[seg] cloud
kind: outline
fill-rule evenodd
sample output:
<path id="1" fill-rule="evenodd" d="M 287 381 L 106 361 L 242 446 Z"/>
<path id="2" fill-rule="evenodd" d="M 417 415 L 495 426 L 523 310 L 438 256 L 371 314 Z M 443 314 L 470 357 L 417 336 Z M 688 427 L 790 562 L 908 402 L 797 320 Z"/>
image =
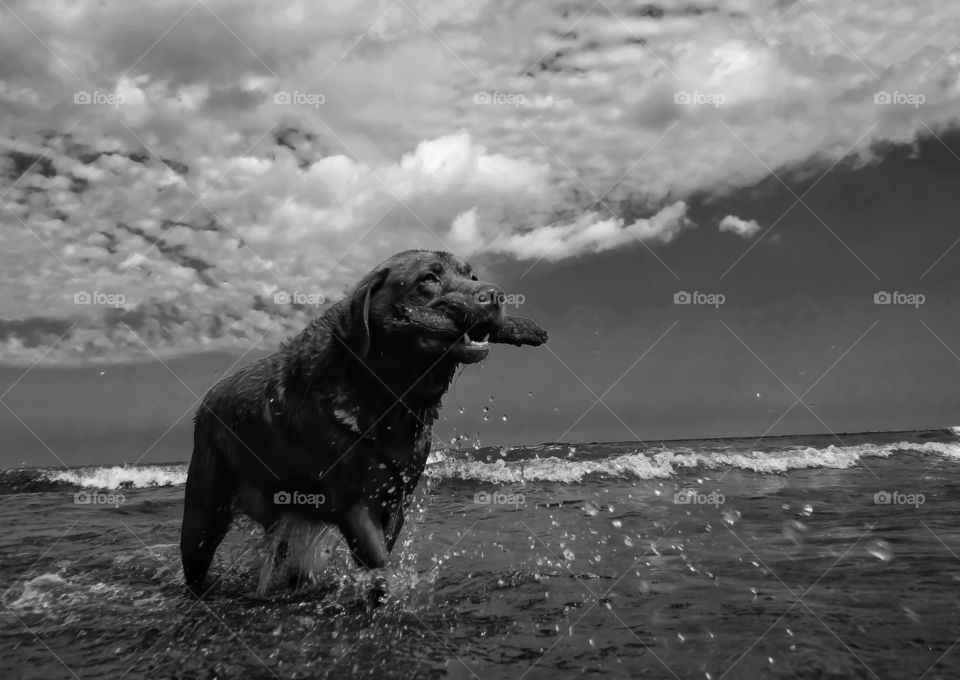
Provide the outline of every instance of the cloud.
<path id="1" fill-rule="evenodd" d="M 955 35 L 960 5 L 945 4 L 933 13 L 920 1 L 862 5 L 860 12 L 823 0 L 789 4 L 747 0 L 724 0 L 664 10 L 617 0 L 592 9 L 588 1 L 561 9 L 543 1 L 505 10 L 498 4 L 422 0 L 386 6 L 377 0 L 320 4 L 294 0 L 278 8 L 249 0 L 168 1 L 146 7 L 80 1 L 68 8 L 11 0 L 0 28 L 0 158 L 1 319 L 13 321 L 80 319 L 50 356 L 123 358 L 145 352 L 140 342 L 122 335 L 103 309 L 73 305 L 77 290 L 124 294 L 127 312 L 153 311 L 160 325 L 146 336 L 151 350 L 175 353 L 214 344 L 244 348 L 272 328 L 296 324 L 307 311 L 270 306 L 277 290 L 312 292 L 333 298 L 384 255 L 411 246 L 449 248 L 473 257 L 555 260 L 670 241 L 689 224 L 685 207 L 694 197 L 716 196 L 754 185 L 771 173 L 820 172 L 842 158 L 871 163 L 879 142 L 905 143 L 951 126 L 960 100 L 955 71 L 960 61 Z M 4 361 L 28 361 L 53 340 L 15 325 L 0 329 Z M 747 238 L 750 224 L 729 215 L 722 223 Z M 143 315 L 126 318 L 130 328 L 151 325 Z M 216 313 L 225 327 L 209 327 L 206 315 Z"/>
<path id="2" fill-rule="evenodd" d="M 719 231 L 729 231 L 745 239 L 751 238 L 761 231 L 761 226 L 754 220 L 744 220 L 733 215 L 728 215 L 723 218 L 719 224 Z"/>
<path id="3" fill-rule="evenodd" d="M 539 259 L 554 261 L 579 255 L 603 252 L 635 243 L 648 242 L 669 242 L 685 227 L 690 224 L 686 217 L 687 205 L 681 201 L 660 210 L 650 218 L 638 219 L 627 225 L 623 219 L 612 217 L 601 219 L 596 213 L 590 213 L 569 224 L 556 224 L 540 227 L 521 233 L 498 233 L 482 251 L 512 255 L 519 259 Z M 463 228 L 462 224 L 454 227 Z"/>

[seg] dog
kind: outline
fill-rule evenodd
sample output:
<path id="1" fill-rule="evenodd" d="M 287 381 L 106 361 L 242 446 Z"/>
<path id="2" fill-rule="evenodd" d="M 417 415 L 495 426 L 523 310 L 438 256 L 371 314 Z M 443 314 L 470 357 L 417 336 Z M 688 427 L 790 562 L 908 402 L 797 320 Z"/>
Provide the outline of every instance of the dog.
<path id="1" fill-rule="evenodd" d="M 488 343 L 538 346 L 547 341 L 547 333 L 532 320 L 504 315 L 504 293 L 493 284 L 482 282 L 466 262 L 447 252 L 412 250 L 396 254 L 378 265 L 345 297 L 280 346 L 278 351 L 239 369 L 207 391 L 194 417 L 194 447 L 188 471 L 180 546 L 185 582 L 198 596 L 216 551 L 238 510 L 256 520 L 269 535 L 284 518 L 295 518 L 316 525 L 335 525 L 343 535 L 356 564 L 370 570 L 385 567 L 404 522 L 404 514 L 425 467 L 442 398 L 460 365 L 480 362 L 489 355 Z"/>

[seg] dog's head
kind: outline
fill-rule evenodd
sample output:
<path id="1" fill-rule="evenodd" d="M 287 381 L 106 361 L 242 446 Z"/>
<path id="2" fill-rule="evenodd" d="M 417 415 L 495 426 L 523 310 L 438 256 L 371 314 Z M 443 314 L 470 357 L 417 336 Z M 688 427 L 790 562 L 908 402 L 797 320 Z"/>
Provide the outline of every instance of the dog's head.
<path id="1" fill-rule="evenodd" d="M 504 294 L 497 286 L 480 280 L 468 263 L 450 253 L 418 250 L 401 252 L 387 259 L 361 280 L 349 298 L 348 318 L 342 330 L 354 353 L 362 359 L 373 353 L 379 356 L 387 355 L 417 364 L 448 365 L 476 363 L 488 357 L 488 342 L 537 345 L 546 341 L 546 332 L 532 321 L 506 315 L 503 308 Z"/>

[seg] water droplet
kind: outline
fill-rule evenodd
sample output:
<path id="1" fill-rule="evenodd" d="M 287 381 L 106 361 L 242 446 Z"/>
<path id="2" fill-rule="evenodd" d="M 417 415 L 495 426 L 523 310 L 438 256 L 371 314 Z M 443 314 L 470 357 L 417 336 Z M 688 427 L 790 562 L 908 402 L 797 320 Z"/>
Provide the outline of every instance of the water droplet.
<path id="1" fill-rule="evenodd" d="M 491 403 L 494 402 L 494 396 L 490 396 L 489 399 L 489 400 Z"/>
<path id="2" fill-rule="evenodd" d="M 802 514 L 809 517 L 813 512 L 813 507 L 811 504 L 807 504 L 803 507 Z"/>
<path id="3" fill-rule="evenodd" d="M 893 557 L 893 551 L 889 543 L 883 540 L 877 539 L 870 542 L 866 545 L 867 552 L 872 556 L 884 562 L 889 562 Z"/>
<path id="4" fill-rule="evenodd" d="M 678 633 L 677 636 L 678 638 L 681 643 L 686 641 L 686 640 L 685 636 L 681 633 Z"/>
<path id="5" fill-rule="evenodd" d="M 807 531 L 807 527 L 802 523 L 796 520 L 791 520 L 784 523 L 782 530 L 783 535 L 797 545 L 801 545 L 804 539 L 804 535 Z"/>
<path id="6" fill-rule="evenodd" d="M 583 505 L 583 509 L 587 515 L 592 516 L 596 516 L 599 512 L 599 507 L 595 504 L 589 501 L 585 501 Z"/>
<path id="7" fill-rule="evenodd" d="M 922 623 L 918 615 L 910 608 L 904 605 L 901 608 L 905 613 L 908 619 L 917 624 L 921 625 Z"/>
<path id="8" fill-rule="evenodd" d="M 571 549 L 567 548 L 562 551 L 563 556 L 566 560 L 571 561 L 575 559 L 575 555 Z"/>
<path id="9" fill-rule="evenodd" d="M 612 525 L 616 528 L 621 528 L 622 526 L 622 521 L 618 519 L 614 519 L 613 521 L 612 519 Z"/>
<path id="10" fill-rule="evenodd" d="M 623 541 L 626 546 L 631 547 L 635 544 L 633 542 L 632 540 L 629 536 L 625 536 Z"/>
<path id="11" fill-rule="evenodd" d="M 508 416 L 506 415 L 502 415 L 501 418 L 503 422 L 507 422 L 508 420 Z"/>
<path id="12" fill-rule="evenodd" d="M 464 407 L 460 407 L 458 410 L 459 414 L 461 414 L 461 415 L 465 413 L 465 409 Z"/>
<path id="13" fill-rule="evenodd" d="M 528 391 L 528 397 L 532 397 L 531 398 L 534 396 L 534 392 L 531 390 L 532 391 Z"/>
<path id="14" fill-rule="evenodd" d="M 729 509 L 722 512 L 723 521 L 730 526 L 732 526 L 741 519 L 742 515 L 740 511 L 733 509 Z"/>

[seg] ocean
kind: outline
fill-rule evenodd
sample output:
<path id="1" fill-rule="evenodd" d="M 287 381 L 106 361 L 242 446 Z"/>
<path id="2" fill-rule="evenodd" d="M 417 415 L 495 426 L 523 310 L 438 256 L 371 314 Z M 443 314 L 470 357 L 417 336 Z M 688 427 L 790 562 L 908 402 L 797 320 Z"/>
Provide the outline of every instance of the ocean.
<path id="1" fill-rule="evenodd" d="M 186 464 L 0 470 L 1 671 L 4 678 L 504 678 L 551 679 L 581 676 L 604 678 L 960 678 L 960 435 L 951 429 L 931 431 L 636 443 L 553 444 L 438 451 L 433 455 L 386 575 L 390 593 L 380 607 L 367 604 L 370 575 L 352 568 L 335 531 L 316 534 L 287 528 L 299 541 L 296 559 L 310 571 L 311 581 L 293 590 L 267 559 L 269 541 L 253 523 L 239 517 L 214 561 L 209 596 L 197 600 L 182 587 L 178 545 Z"/>

